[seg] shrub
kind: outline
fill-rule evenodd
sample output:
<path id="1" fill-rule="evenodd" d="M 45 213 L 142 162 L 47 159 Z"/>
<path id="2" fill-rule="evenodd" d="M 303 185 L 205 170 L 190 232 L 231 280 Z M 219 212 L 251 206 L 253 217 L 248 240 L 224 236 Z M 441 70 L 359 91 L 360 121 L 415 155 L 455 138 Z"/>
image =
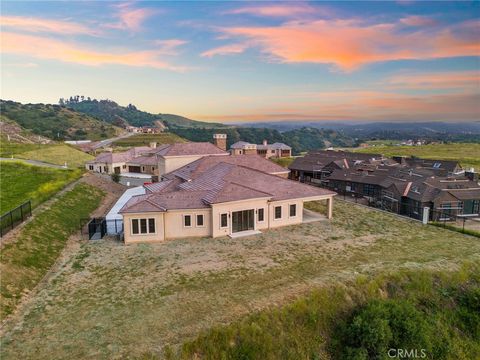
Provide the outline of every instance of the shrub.
<path id="1" fill-rule="evenodd" d="M 350 320 L 345 323 L 340 330 L 342 348 L 344 348 L 343 359 L 380 359 L 387 358 L 388 349 L 431 349 L 430 339 L 431 327 L 427 322 L 423 313 L 416 309 L 414 305 L 404 300 L 372 300 L 353 314 Z"/>
<path id="2" fill-rule="evenodd" d="M 116 173 L 112 173 L 114 174 L 111 174 L 111 178 L 113 182 L 118 183 L 119 183 L 120 179 L 120 175 Z"/>

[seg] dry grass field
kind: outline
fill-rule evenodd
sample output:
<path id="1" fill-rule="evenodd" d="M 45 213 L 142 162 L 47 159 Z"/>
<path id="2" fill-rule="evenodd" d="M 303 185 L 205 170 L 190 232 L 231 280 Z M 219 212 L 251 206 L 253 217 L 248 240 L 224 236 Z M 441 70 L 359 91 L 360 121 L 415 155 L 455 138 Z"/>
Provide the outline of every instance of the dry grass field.
<path id="1" fill-rule="evenodd" d="M 48 281 L 2 329 L 1 359 L 135 358 L 153 355 L 162 356 L 164 345 L 177 346 L 211 326 L 228 323 L 256 310 L 285 303 L 317 287 L 353 279 L 360 274 L 373 275 L 387 269 L 457 269 L 463 261 L 480 262 L 480 243 L 478 239 L 351 204 L 335 201 L 334 219 L 271 230 L 260 235 L 236 239 L 224 238 L 200 238 L 172 241 L 161 244 L 126 246 L 108 240 L 79 244 L 64 255 L 64 261 Z M 313 210 L 323 211 L 323 205 L 314 203 L 309 206 Z"/>

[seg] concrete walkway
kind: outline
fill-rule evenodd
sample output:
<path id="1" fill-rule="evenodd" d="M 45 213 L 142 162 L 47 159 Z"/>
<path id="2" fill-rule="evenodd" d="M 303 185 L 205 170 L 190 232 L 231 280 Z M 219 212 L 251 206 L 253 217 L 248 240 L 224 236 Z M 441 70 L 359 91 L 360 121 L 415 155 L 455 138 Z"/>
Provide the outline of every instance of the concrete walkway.
<path id="1" fill-rule="evenodd" d="M 6 158 L 0 157 L 0 161 L 5 161 L 24 162 L 32 165 L 45 167 L 61 169 L 69 169 L 61 165 L 53 164 L 40 161 L 27 159 L 13 158 Z"/>

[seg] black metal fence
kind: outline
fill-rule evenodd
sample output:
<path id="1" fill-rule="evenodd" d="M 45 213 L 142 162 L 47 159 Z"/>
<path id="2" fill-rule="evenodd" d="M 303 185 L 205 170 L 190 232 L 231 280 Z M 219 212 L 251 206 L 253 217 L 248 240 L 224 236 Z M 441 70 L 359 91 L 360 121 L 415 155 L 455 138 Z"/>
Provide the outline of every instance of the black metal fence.
<path id="1" fill-rule="evenodd" d="M 31 216 L 31 211 L 32 209 L 31 204 L 31 200 L 29 200 L 14 209 L 9 211 L 1 216 L 0 221 L 0 237 L 2 237 L 11 230 L 23 222 Z"/>
<path id="2" fill-rule="evenodd" d="M 102 239 L 106 235 L 112 235 L 117 237 L 117 239 L 122 240 L 123 238 L 123 221 L 120 219 L 116 219 L 108 220 L 102 217 L 97 218 L 80 219 L 80 229 L 82 238 L 88 238 L 88 240 L 95 240 Z"/>

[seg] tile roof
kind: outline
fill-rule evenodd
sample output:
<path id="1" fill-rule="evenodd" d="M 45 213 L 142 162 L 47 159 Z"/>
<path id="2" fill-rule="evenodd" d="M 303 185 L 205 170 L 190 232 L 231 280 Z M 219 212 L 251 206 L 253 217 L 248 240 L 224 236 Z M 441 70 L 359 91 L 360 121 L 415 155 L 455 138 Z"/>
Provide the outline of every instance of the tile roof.
<path id="1" fill-rule="evenodd" d="M 228 152 L 222 150 L 216 146 L 211 143 L 207 142 L 188 142 L 186 143 L 177 143 L 164 145 L 158 148 L 157 149 L 156 154 L 160 156 L 177 156 L 200 155 L 228 155 Z"/>
<path id="2" fill-rule="evenodd" d="M 164 175 L 163 178 L 172 179 L 170 178 L 178 177 L 185 180 L 191 180 L 209 168 L 221 162 L 244 166 L 271 174 L 284 174 L 289 172 L 289 170 L 267 159 L 258 155 L 232 155 L 228 156 L 207 156 L 199 159 L 176 170 Z"/>
<path id="3" fill-rule="evenodd" d="M 308 152 L 304 157 L 298 157 L 289 165 L 289 169 L 293 170 L 308 171 L 320 171 L 323 167 L 332 162 L 345 159 L 347 160 L 349 164 L 353 164 L 357 161 L 365 162 L 374 159 L 382 159 L 382 155 L 378 154 L 368 154 L 351 152 L 327 150 L 316 150 Z"/>
<path id="4" fill-rule="evenodd" d="M 183 181 L 177 178 L 175 187 L 170 183 L 164 186 L 159 185 L 160 190 L 151 193 L 139 201 L 137 200 L 127 202 L 120 212 L 136 212 L 141 211 L 141 203 L 145 203 L 147 209 L 151 209 L 152 203 L 158 208 L 173 209 L 187 209 L 206 207 L 211 204 L 259 198 L 269 198 L 273 200 L 283 200 L 330 195 L 336 195 L 332 191 L 304 184 L 243 166 L 222 162 L 218 162 L 196 176 L 193 180 Z M 146 185 L 147 190 L 156 191 L 155 186 Z"/>
<path id="5" fill-rule="evenodd" d="M 276 142 L 272 144 L 254 144 L 243 141 L 238 141 L 230 146 L 231 149 L 244 149 L 244 148 L 249 146 L 253 146 L 257 149 L 262 150 L 270 149 L 274 150 L 278 149 L 283 150 L 291 150 L 291 147 L 283 143 L 277 142 Z"/>
<path id="6" fill-rule="evenodd" d="M 87 163 L 110 163 L 108 164 L 123 162 L 127 162 L 133 159 L 142 155 L 151 153 L 157 149 L 146 146 L 140 147 L 135 147 L 123 152 L 105 152 L 100 154 L 93 160 Z"/>
<path id="7" fill-rule="evenodd" d="M 150 165 L 157 165 L 158 163 L 156 156 L 138 156 L 128 161 L 129 164 Z"/>

